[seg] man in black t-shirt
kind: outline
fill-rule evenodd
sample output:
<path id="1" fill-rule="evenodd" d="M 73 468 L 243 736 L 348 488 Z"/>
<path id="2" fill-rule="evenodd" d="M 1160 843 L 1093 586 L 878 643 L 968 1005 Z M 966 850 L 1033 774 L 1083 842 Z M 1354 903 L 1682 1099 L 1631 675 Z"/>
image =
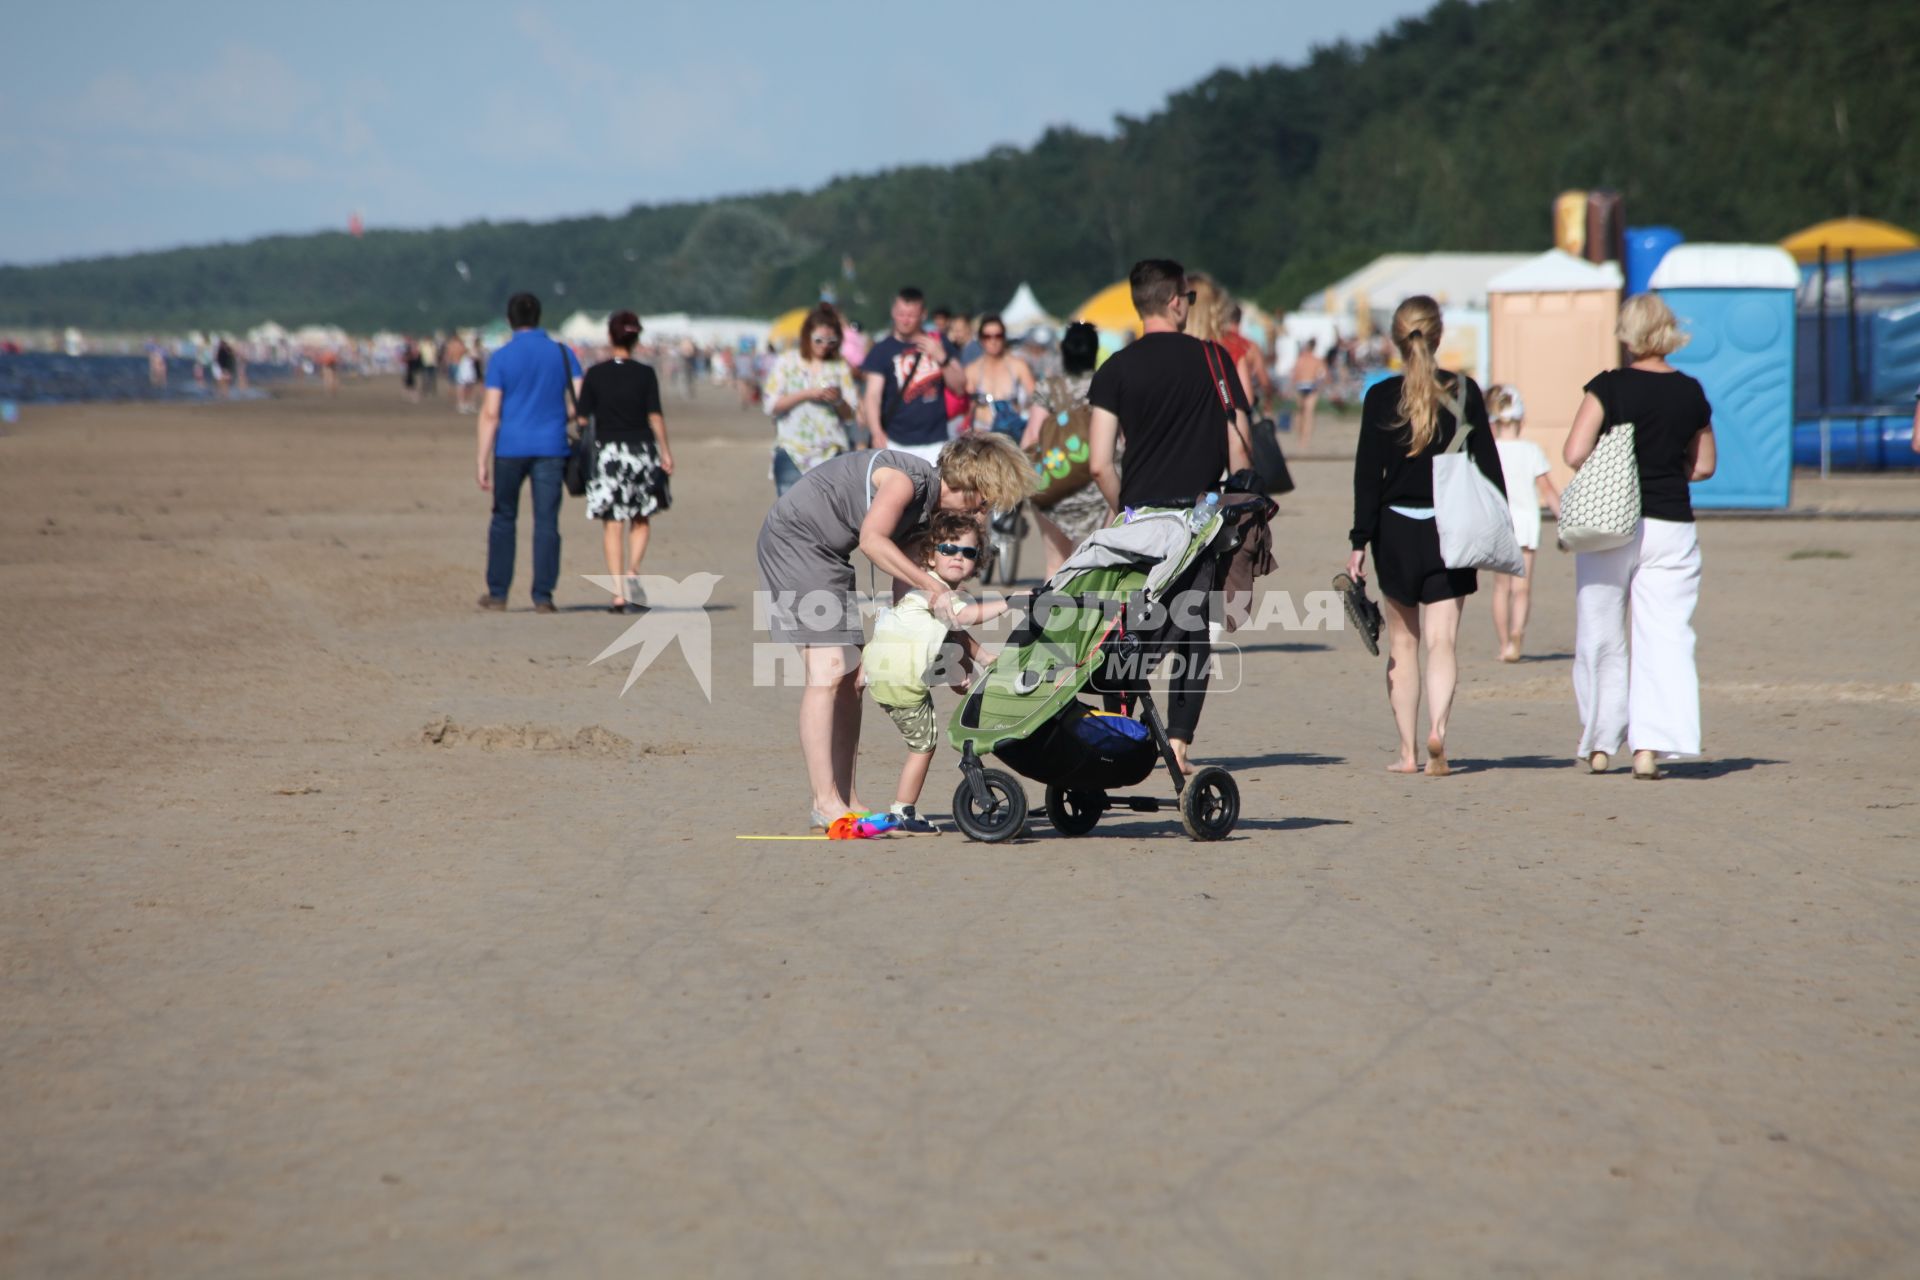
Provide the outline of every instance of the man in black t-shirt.
<path id="1" fill-rule="evenodd" d="M 1181 264 L 1168 260 L 1143 260 L 1130 273 L 1131 298 L 1144 327 L 1142 337 L 1107 360 L 1095 374 L 1089 390 L 1091 468 L 1095 482 L 1115 512 L 1126 506 L 1190 506 L 1204 493 L 1218 489 L 1222 476 L 1250 466 L 1248 403 L 1230 355 L 1219 344 L 1202 342 L 1183 333 L 1193 298 Z M 1182 771 L 1194 772 L 1187 756 L 1204 700 L 1209 675 L 1211 592 L 1202 611 L 1185 610 L 1172 601 L 1171 655 L 1181 664 L 1168 677 L 1167 733 Z M 1124 473 L 1115 472 L 1115 444 L 1123 434 L 1126 444 Z"/>
<path id="2" fill-rule="evenodd" d="M 1249 406 L 1231 357 L 1222 347 L 1187 336 L 1184 331 L 1193 296 L 1179 262 L 1148 259 L 1135 265 L 1130 275 L 1133 302 L 1144 326 L 1141 338 L 1108 359 L 1095 374 L 1088 394 L 1093 410 L 1090 426 L 1091 470 L 1110 506 L 1189 505 L 1205 491 L 1217 489 L 1222 475 L 1249 466 Z M 1115 442 L 1123 437 L 1127 448 L 1124 472 L 1115 471 Z M 1233 429 L 1229 430 L 1226 404 L 1233 405 Z"/>

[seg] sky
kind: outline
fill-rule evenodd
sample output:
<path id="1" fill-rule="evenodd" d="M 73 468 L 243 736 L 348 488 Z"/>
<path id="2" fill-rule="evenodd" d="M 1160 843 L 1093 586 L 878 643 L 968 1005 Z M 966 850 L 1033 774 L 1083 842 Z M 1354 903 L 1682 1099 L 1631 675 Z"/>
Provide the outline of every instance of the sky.
<path id="1" fill-rule="evenodd" d="M 1216 68 L 1301 62 L 1317 44 L 1364 40 L 1429 6 L 1426 0 L 1355 0 L 1315 6 L 1242 0 L 1053 0 L 965 5 L 812 3 L 413 3 L 107 3 L 73 0 L 59 5 L 11 5 L 0 47 L 0 263 L 23 264 L 344 227 L 357 210 L 371 229 L 617 212 L 642 204 L 819 185 L 832 177 L 912 163 L 953 163 L 1003 145 L 1026 146 L 1056 123 L 1109 134 L 1115 115 L 1143 116 Z"/>

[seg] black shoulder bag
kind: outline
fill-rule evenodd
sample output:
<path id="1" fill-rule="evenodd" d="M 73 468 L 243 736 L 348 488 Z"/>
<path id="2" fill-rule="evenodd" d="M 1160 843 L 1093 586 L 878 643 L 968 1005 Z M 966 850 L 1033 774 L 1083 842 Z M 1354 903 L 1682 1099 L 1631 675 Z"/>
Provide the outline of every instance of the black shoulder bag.
<path id="1" fill-rule="evenodd" d="M 595 467 L 596 442 L 592 423 L 577 424 L 578 411 L 572 384 L 571 365 L 566 346 L 558 344 L 562 368 L 568 427 L 577 429 L 569 430 L 569 450 L 565 463 L 563 479 L 567 491 L 576 497 L 585 495 Z"/>
<path id="2" fill-rule="evenodd" d="M 1232 401 L 1226 374 L 1233 367 L 1227 353 L 1213 342 L 1203 342 L 1211 378 L 1226 415 L 1228 430 L 1240 434 L 1248 455 L 1257 485 L 1235 484 L 1230 477 L 1229 489 L 1241 491 L 1254 491 L 1270 494 L 1286 494 L 1295 487 L 1278 441 L 1276 424 L 1267 418 L 1253 425 L 1251 439 L 1239 431 L 1236 408 Z"/>

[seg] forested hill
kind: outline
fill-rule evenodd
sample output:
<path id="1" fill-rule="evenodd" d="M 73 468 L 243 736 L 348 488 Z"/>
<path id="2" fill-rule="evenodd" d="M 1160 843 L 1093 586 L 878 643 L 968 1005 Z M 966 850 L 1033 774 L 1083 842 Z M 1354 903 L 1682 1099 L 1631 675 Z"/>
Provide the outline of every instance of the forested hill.
<path id="1" fill-rule="evenodd" d="M 1920 5 L 1911 0 L 1857 0 L 1826 6 L 1778 0 L 1623 0 L 1607 5 L 1552 0 L 1447 0 L 1366 45 L 1320 49 L 1305 65 L 1219 73 L 1172 97 L 1156 115 L 1118 121 L 1111 139 L 1057 128 L 1026 149 L 1005 148 L 952 168 L 910 168 L 836 180 L 815 191 L 633 209 L 626 214 L 537 224 L 480 222 L 448 229 L 311 235 L 0 271 L 0 323 L 150 328 L 324 321 L 359 329 L 476 323 L 493 318 L 515 288 L 539 291 L 556 314 L 578 307 L 767 314 L 812 300 L 823 281 L 840 282 L 843 254 L 858 265 L 853 312 L 877 321 L 892 286 L 917 281 L 937 300 L 968 308 L 997 304 L 1024 278 L 1051 307 L 1066 309 L 1146 255 L 1178 257 L 1271 304 L 1284 304 L 1386 250 L 1519 250 L 1547 247 L 1552 196 L 1570 187 L 1612 187 L 1624 192 L 1629 222 L 1674 224 L 1694 240 L 1771 240 L 1825 217 L 1856 213 L 1910 225 L 1920 221 Z"/>

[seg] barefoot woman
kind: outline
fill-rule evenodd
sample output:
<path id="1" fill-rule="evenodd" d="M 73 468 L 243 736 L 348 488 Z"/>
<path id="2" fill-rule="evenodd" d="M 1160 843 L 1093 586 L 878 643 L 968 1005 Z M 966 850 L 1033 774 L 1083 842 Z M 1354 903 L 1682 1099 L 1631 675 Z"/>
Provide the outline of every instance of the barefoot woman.
<path id="1" fill-rule="evenodd" d="M 1505 492 L 1500 462 L 1480 389 L 1470 378 L 1438 369 L 1435 354 L 1442 333 L 1438 306 L 1430 297 L 1416 296 L 1402 303 L 1394 315 L 1390 334 L 1404 361 L 1405 375 L 1379 382 L 1366 396 L 1354 471 L 1355 509 L 1348 574 L 1358 580 L 1363 574 L 1367 544 L 1372 543 L 1379 587 L 1385 599 L 1391 648 L 1387 671 L 1389 695 L 1400 744 L 1391 772 L 1416 773 L 1415 737 L 1421 693 L 1419 666 L 1424 647 L 1429 720 L 1426 772 L 1435 777 L 1449 773 L 1444 744 L 1457 675 L 1455 647 L 1464 598 L 1478 589 L 1476 571 L 1448 569 L 1442 560 L 1433 509 L 1433 456 L 1446 451 L 1459 427 L 1449 401 L 1460 403 L 1471 429 L 1465 449 L 1483 473 Z"/>
<path id="2" fill-rule="evenodd" d="M 864 634 L 856 600 L 851 554 L 857 547 L 881 574 L 926 590 L 936 611 L 950 588 L 902 549 L 939 509 L 980 517 L 985 511 L 1012 509 L 1031 488 L 1031 465 L 1009 438 L 978 432 L 947 444 L 937 464 L 891 449 L 840 455 L 806 473 L 772 508 L 760 533 L 757 552 L 773 640 L 802 647 L 806 678 L 800 709 L 800 740 L 809 776 L 813 826 L 820 828 L 847 811 L 863 811 L 853 791 L 862 698 L 856 680 Z"/>

